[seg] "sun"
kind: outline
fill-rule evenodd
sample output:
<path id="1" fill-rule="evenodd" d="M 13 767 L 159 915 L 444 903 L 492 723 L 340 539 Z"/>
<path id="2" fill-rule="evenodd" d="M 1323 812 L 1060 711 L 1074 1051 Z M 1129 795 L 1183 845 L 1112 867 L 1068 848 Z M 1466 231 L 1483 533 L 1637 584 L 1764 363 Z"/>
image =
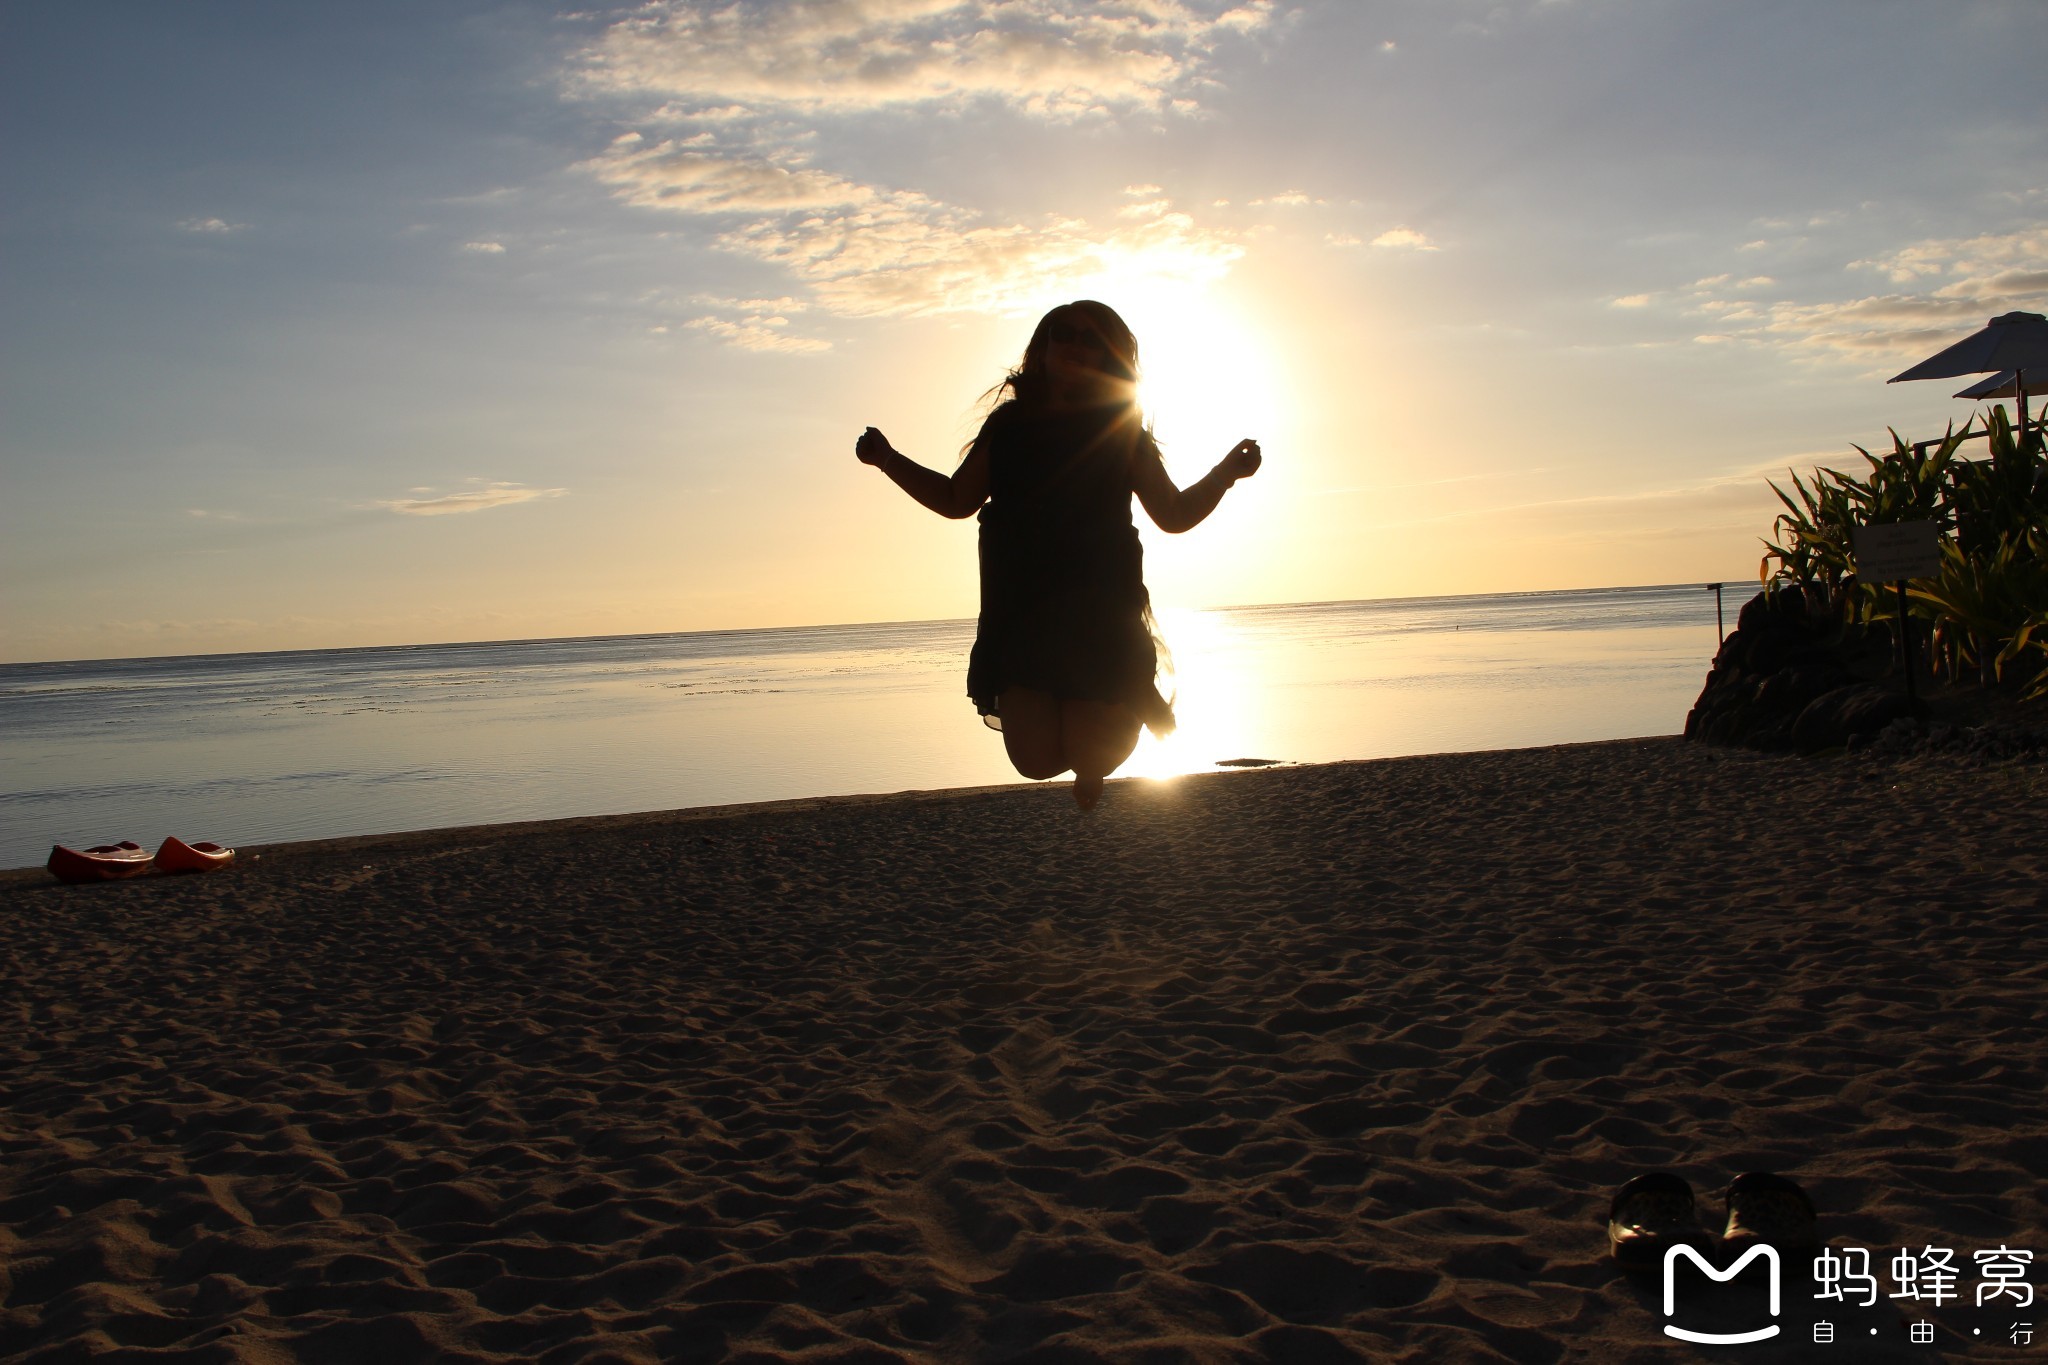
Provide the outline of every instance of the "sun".
<path id="1" fill-rule="evenodd" d="M 1232 295 L 1231 268 L 1242 252 L 1173 232 L 1096 244 L 1080 269 L 1053 272 L 1015 301 L 1018 312 L 1035 314 L 1076 298 L 1091 298 L 1114 308 L 1130 326 L 1139 343 L 1141 375 L 1139 400 L 1167 458 L 1168 469 L 1184 480 L 1200 477 L 1240 439 L 1276 440 L 1284 410 L 1272 361 L 1273 350 L 1260 325 Z"/>
<path id="2" fill-rule="evenodd" d="M 1247 437 L 1273 441 L 1279 410 L 1269 353 L 1256 327 L 1235 310 L 1211 295 L 1194 293 L 1187 296 L 1135 300 L 1129 320 L 1140 341 L 1140 403 L 1168 457 L 1169 467 L 1192 475 L 1203 473 L 1237 441 Z"/>
<path id="3" fill-rule="evenodd" d="M 1272 439 L 1281 411 L 1269 348 L 1260 326 L 1225 295 L 1221 282 L 1198 263 L 1178 261 L 1170 251 L 1137 252 L 1077 285 L 1077 297 L 1095 298 L 1118 310 L 1139 341 L 1141 375 L 1139 401 L 1166 454 L 1169 468 L 1190 478 L 1202 474 L 1241 438 Z"/>

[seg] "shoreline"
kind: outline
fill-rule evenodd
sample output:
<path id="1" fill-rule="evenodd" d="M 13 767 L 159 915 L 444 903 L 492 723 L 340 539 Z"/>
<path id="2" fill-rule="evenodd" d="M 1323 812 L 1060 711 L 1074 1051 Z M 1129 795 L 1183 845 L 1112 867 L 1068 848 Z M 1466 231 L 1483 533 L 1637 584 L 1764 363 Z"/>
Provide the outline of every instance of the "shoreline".
<path id="1" fill-rule="evenodd" d="M 800 814 L 843 807 L 964 800 L 1010 792 L 1070 788 L 1070 777 L 1040 781 L 1016 781 L 954 788 L 913 788 L 896 791 L 785 798 L 760 801 L 388 831 L 237 846 L 237 866 L 243 857 L 272 859 L 376 849 L 427 846 L 447 841 L 492 843 L 534 836 L 616 833 L 634 828 Z M 1222 767 L 1162 779 L 1140 776 L 1109 778 L 1108 790 L 1137 783 L 1164 785 L 1284 769 L 1333 768 L 1445 758 L 1460 754 L 1542 752 L 1676 739 L 1675 734 L 1502 749 L 1325 761 L 1261 760 L 1256 768 Z M 54 884 L 41 864 L 0 869 L 0 889 L 18 885 Z"/>
<path id="2" fill-rule="evenodd" d="M 718 805 L 399 830 L 237 846 L 237 867 L 245 857 L 279 859 L 374 850 L 428 847 L 444 842 L 495 843 L 535 836 L 615 833 L 638 828 L 805 813 L 842 805 L 852 806 L 965 798 L 1019 789 L 1020 783 L 1003 783 L 974 787 L 922 789 L 729 803 Z M 49 880 L 43 866 L 0 869 L 0 888 Z M 1058 781 L 1034 785 L 1068 785 Z"/>
<path id="3" fill-rule="evenodd" d="M 1792 759 L 1655 739 L 1246 770 L 1114 783 L 1092 817 L 1048 784 L 782 802 L 281 844 L 230 873 L 77 887 L 0 882 L 0 997 L 13 1002 L 0 1065 L 0 1361 L 112 1345 L 193 1351 L 192 1359 L 414 1360 L 828 1358 L 875 1360 L 1710 1360 L 1660 1334 L 1659 1296 L 1611 1266 L 1602 1222 L 1614 1188 L 1649 1168 L 1686 1176 L 1711 1223 L 1735 1173 L 1772 1168 L 1804 1184 L 1835 1247 L 1955 1247 L 1967 1296 L 1975 1248 L 2048 1248 L 2044 899 L 2048 764 Z M 2005 1359 L 1973 1307 L 1883 1303 L 1859 1360 Z M 1746 1348 L 1759 1363 L 1812 1354 L 1792 1340 Z M 1906 1343 L 1914 1316 L 1938 1329 L 1933 1347 Z"/>

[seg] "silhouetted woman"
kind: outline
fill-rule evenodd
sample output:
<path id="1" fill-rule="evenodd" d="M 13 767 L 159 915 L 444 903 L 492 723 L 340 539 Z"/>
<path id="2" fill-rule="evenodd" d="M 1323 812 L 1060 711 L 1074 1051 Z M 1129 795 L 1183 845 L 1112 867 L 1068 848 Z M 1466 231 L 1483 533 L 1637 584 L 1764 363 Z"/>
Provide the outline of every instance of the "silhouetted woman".
<path id="1" fill-rule="evenodd" d="M 1001 731 L 1011 763 L 1025 778 L 1046 779 L 1073 770 L 1075 800 L 1085 809 L 1097 803 L 1104 779 L 1133 753 L 1141 724 L 1162 736 L 1173 729 L 1173 711 L 1156 686 L 1157 647 L 1130 500 L 1133 492 L 1160 529 L 1181 533 L 1203 522 L 1230 486 L 1260 468 L 1259 444 L 1241 440 L 1206 477 L 1184 490 L 1173 485 L 1136 403 L 1137 345 L 1123 319 L 1103 303 L 1080 301 L 1053 308 L 1036 327 L 1021 363 L 992 393 L 1010 395 L 993 409 L 950 478 L 905 457 L 871 426 L 855 445 L 859 460 L 878 467 L 918 503 L 950 519 L 980 514 L 981 607 L 966 689 L 989 725 Z"/>

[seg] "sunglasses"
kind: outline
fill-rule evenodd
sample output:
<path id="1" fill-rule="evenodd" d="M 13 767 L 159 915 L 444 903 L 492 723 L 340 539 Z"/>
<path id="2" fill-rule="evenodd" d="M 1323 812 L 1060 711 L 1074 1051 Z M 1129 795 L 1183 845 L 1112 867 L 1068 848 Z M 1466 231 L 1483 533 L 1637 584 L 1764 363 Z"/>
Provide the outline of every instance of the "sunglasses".
<path id="1" fill-rule="evenodd" d="M 1048 327 L 1046 335 L 1048 341 L 1057 344 L 1080 344 L 1090 346 L 1107 355 L 1112 349 L 1099 332 L 1089 327 L 1066 322 L 1057 322 Z"/>

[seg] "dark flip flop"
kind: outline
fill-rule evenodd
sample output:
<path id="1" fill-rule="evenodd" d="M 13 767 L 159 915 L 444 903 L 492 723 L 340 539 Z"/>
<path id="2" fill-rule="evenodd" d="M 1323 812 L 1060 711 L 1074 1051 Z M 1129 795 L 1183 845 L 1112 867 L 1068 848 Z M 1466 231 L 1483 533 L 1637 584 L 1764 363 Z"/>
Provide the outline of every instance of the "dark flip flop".
<path id="1" fill-rule="evenodd" d="M 1628 1269 L 1655 1268 L 1670 1245 L 1698 1243 L 1702 1231 L 1697 1223 L 1693 1191 L 1684 1179 L 1668 1171 L 1656 1171 L 1632 1178 L 1617 1192 L 1611 1204 L 1608 1225 L 1611 1252 L 1616 1262 Z"/>
<path id="2" fill-rule="evenodd" d="M 1728 1217 L 1722 1239 L 1730 1244 L 1763 1243 L 1785 1250 L 1806 1250 L 1820 1247 L 1821 1239 L 1814 1205 L 1804 1190 L 1792 1180 L 1769 1172 L 1748 1172 L 1737 1177 L 1729 1186 L 1724 1197 Z"/>

